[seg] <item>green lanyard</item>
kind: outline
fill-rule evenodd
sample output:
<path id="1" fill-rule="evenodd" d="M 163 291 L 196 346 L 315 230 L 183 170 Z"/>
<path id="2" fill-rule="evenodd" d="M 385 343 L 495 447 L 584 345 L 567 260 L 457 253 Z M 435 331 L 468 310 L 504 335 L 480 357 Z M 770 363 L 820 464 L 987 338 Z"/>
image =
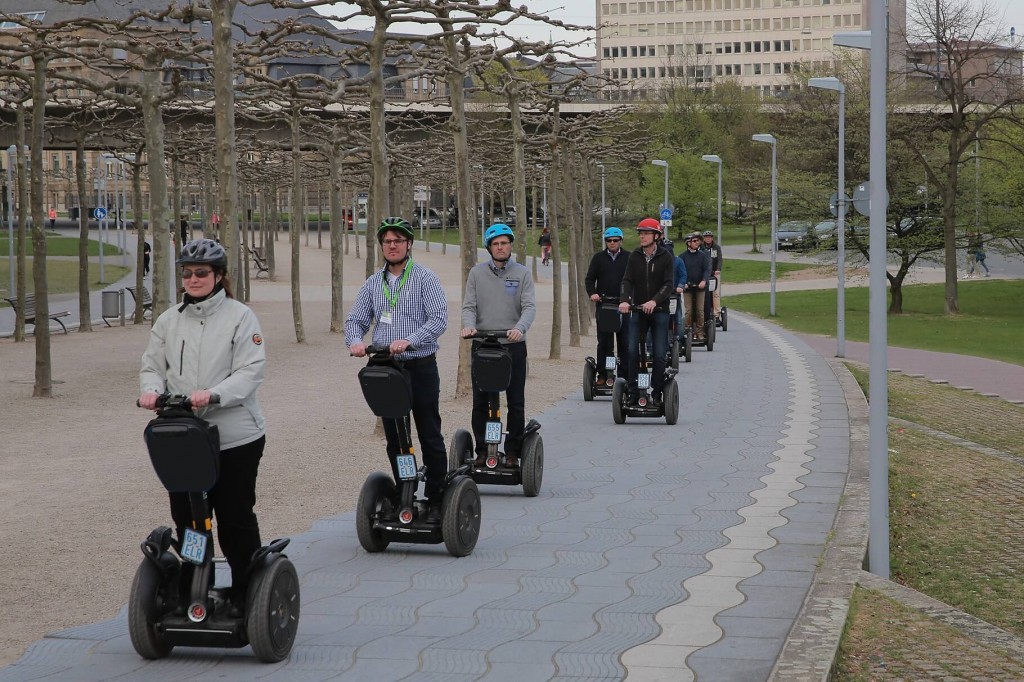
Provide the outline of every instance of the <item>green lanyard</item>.
<path id="1" fill-rule="evenodd" d="M 382 287 L 386 298 L 392 310 L 396 308 L 399 294 L 403 287 L 406 281 L 412 266 L 412 260 L 410 259 L 403 271 L 403 274 L 394 293 L 391 292 L 387 284 L 387 277 L 386 273 L 387 267 L 382 274 Z"/>

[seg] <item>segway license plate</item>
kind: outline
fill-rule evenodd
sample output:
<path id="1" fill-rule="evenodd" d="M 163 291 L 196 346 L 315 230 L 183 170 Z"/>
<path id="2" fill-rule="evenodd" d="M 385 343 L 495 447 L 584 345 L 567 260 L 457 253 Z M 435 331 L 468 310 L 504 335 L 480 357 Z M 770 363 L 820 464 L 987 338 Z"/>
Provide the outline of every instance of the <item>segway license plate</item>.
<path id="1" fill-rule="evenodd" d="M 180 554 L 181 558 L 196 564 L 203 564 L 205 557 L 208 537 L 206 534 L 198 532 L 190 528 L 186 528 Z"/>
<path id="2" fill-rule="evenodd" d="M 671 315 L 675 315 L 677 308 L 677 300 L 674 298 L 669 298 L 669 311 Z"/>
<path id="3" fill-rule="evenodd" d="M 638 375 L 638 389 L 646 389 L 650 387 L 651 383 L 651 375 L 647 373 L 643 373 Z"/>
<path id="4" fill-rule="evenodd" d="M 396 461 L 399 477 L 402 481 L 411 480 L 417 479 L 417 472 L 416 461 L 414 455 L 408 454 L 396 456 Z"/>
<path id="5" fill-rule="evenodd" d="M 502 427 L 501 422 L 491 421 L 486 423 L 485 440 L 486 443 L 501 443 Z"/>
<path id="6" fill-rule="evenodd" d="M 616 369 L 616 358 L 613 356 L 606 357 L 605 368 L 607 370 L 612 370 Z"/>

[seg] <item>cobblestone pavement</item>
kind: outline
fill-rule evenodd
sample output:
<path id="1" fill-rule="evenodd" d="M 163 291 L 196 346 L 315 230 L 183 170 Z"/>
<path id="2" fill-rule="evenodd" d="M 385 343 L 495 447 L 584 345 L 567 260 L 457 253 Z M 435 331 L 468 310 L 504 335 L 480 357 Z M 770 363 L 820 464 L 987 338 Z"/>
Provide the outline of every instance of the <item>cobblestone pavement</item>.
<path id="1" fill-rule="evenodd" d="M 830 534 L 846 479 L 851 434 L 844 392 L 827 362 L 790 334 L 737 314 L 711 353 L 695 349 L 693 363 L 681 367 L 682 411 L 678 425 L 638 418 L 615 426 L 607 399 L 583 404 L 578 393 L 540 415 L 547 462 L 541 496 L 526 500 L 518 488 L 483 486 L 483 526 L 474 554 L 454 560 L 439 546 L 393 546 L 373 556 L 358 548 L 352 513 L 324 519 L 293 540 L 289 553 L 302 577 L 302 613 L 296 646 L 288 660 L 270 667 L 256 663 L 249 651 L 176 650 L 169 659 L 149 663 L 136 656 L 129 642 L 124 612 L 113 620 L 57 632 L 34 644 L 18 662 L 0 671 L 0 680 L 220 679 L 353 680 L 763 680 L 768 678 L 801 607 Z"/>

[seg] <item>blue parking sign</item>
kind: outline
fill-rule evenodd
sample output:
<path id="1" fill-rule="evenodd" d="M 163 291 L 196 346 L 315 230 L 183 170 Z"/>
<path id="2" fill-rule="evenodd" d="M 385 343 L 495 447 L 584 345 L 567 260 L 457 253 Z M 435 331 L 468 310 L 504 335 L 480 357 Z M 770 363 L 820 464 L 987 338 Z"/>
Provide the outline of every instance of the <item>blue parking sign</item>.
<path id="1" fill-rule="evenodd" d="M 660 218 L 664 221 L 671 220 L 673 216 L 673 211 L 668 208 L 662 208 L 660 214 Z"/>

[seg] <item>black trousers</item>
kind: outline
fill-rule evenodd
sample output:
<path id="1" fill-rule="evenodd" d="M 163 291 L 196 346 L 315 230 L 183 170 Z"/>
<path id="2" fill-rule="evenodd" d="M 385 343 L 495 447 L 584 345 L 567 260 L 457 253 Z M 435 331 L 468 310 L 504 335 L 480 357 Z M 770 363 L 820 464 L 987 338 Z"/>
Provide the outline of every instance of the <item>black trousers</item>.
<path id="1" fill-rule="evenodd" d="M 403 366 L 410 378 L 413 396 L 412 416 L 420 444 L 422 460 L 426 468 L 425 495 L 428 499 L 440 499 L 447 470 L 447 454 L 441 428 L 441 419 L 439 411 L 440 380 L 436 357 L 432 356 L 406 361 Z M 394 419 L 382 419 L 387 442 L 387 450 L 395 481 L 399 481 L 395 458 L 400 452 L 399 431 Z"/>
<path id="2" fill-rule="evenodd" d="M 246 572 L 253 553 L 262 546 L 258 522 L 254 509 L 256 498 L 256 482 L 259 463 L 265 447 L 265 435 L 258 439 L 243 445 L 221 451 L 220 475 L 218 481 L 207 494 L 208 502 L 216 518 L 220 548 L 231 569 L 232 587 L 242 595 L 247 585 Z M 170 493 L 171 514 L 176 525 L 179 540 L 183 538 L 185 528 L 193 526 L 191 508 L 188 495 L 183 493 Z"/>
<path id="3" fill-rule="evenodd" d="M 518 457 L 521 453 L 525 426 L 525 385 L 527 369 L 527 352 L 526 341 L 506 344 L 512 360 L 510 383 L 506 391 L 507 413 L 505 447 L 505 454 Z M 472 426 L 474 437 L 476 454 L 480 456 L 485 455 L 487 450 L 486 435 L 486 425 L 489 393 L 478 390 L 474 383 L 473 392 Z"/>
<path id="4" fill-rule="evenodd" d="M 628 373 L 628 357 L 627 350 L 630 319 L 630 314 L 621 315 L 621 325 L 618 331 L 605 333 L 597 332 L 597 346 L 596 359 L 598 372 L 602 374 L 605 370 L 605 359 L 613 353 L 613 345 L 618 357 L 618 366 L 616 372 L 617 377 L 626 378 Z M 597 303 L 597 315 L 600 315 L 601 304 Z"/>

